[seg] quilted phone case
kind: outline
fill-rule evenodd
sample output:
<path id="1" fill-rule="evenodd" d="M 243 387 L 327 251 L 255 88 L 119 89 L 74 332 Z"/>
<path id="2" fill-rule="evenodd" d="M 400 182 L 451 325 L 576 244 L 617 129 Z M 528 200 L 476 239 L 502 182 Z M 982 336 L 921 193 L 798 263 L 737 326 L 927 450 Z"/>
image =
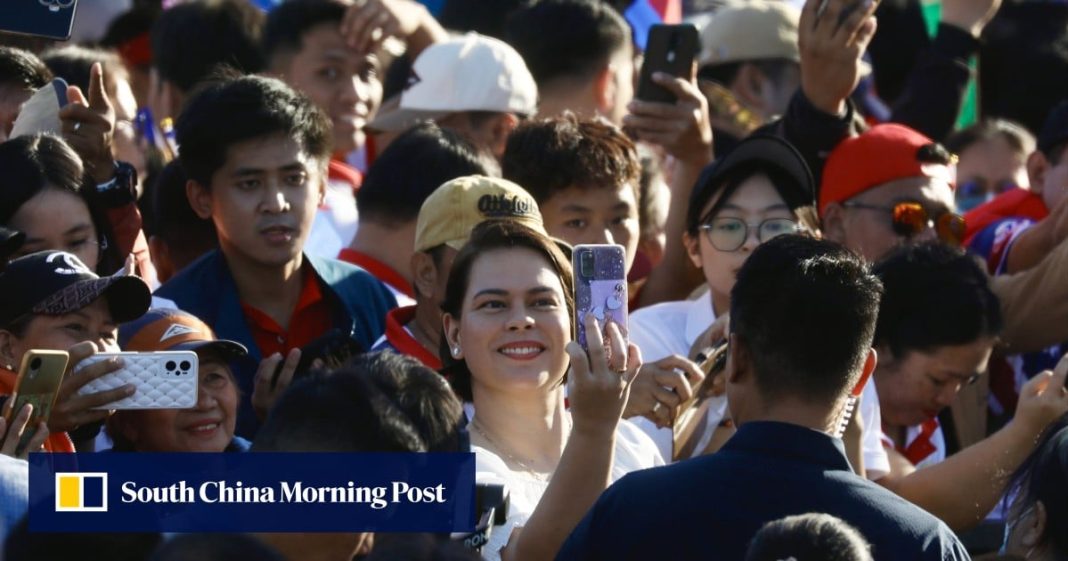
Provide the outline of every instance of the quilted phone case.
<path id="1" fill-rule="evenodd" d="M 96 408 L 101 409 L 177 409 L 194 407 L 198 398 L 198 357 L 194 351 L 163 351 L 149 353 L 103 353 L 91 356 L 80 363 L 75 375 L 89 365 L 118 356 L 124 360 L 124 368 L 91 381 L 79 390 L 79 395 L 109 390 L 131 383 L 137 388 L 133 396 Z"/>

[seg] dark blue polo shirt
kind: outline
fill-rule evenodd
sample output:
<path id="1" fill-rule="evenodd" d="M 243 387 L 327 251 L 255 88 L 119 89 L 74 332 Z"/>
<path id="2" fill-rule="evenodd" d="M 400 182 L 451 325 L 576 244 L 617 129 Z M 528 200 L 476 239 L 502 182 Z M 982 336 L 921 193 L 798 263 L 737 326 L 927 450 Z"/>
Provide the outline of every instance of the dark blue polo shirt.
<path id="1" fill-rule="evenodd" d="M 851 471 L 841 440 L 799 425 L 773 422 L 752 422 L 744 424 L 718 453 L 659 468 L 638 471 L 625 476 L 604 493 L 562 547 L 557 559 L 612 560 L 689 559 L 738 561 L 744 558 L 750 539 L 765 523 L 791 515 L 819 512 L 835 515 L 857 528 L 870 543 L 876 560 L 966 560 L 970 557 L 952 531 L 932 515 Z"/>

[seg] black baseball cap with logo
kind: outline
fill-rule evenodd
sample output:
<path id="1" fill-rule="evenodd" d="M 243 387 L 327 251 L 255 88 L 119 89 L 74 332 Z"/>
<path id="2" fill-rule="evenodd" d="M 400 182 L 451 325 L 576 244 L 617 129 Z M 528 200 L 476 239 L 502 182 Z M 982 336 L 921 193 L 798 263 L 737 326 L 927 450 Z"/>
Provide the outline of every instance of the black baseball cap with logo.
<path id="1" fill-rule="evenodd" d="M 0 327 L 6 327 L 15 321 L 29 315 L 63 315 L 83 309 L 101 297 L 106 297 L 113 321 L 121 323 L 137 319 L 149 309 L 152 295 L 147 284 L 139 277 L 121 274 L 100 278 L 74 255 L 66 252 L 49 250 L 35 253 L 12 260 L 0 275 Z"/>

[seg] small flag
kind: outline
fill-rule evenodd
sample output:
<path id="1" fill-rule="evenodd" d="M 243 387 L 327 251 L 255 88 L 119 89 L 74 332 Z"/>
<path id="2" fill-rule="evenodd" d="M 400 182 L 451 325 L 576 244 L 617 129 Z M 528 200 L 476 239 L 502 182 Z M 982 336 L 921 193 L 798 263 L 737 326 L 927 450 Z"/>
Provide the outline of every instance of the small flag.
<path id="1" fill-rule="evenodd" d="M 56 472 L 55 477 L 55 512 L 107 512 L 107 473 L 82 473 Z"/>

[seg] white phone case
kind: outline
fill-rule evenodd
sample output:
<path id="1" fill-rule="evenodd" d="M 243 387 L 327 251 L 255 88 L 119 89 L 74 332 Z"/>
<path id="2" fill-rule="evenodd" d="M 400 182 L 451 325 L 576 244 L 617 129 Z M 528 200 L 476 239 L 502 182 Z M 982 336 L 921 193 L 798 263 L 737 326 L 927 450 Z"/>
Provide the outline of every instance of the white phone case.
<path id="1" fill-rule="evenodd" d="M 117 409 L 178 409 L 195 407 L 198 397 L 198 357 L 194 351 L 161 351 L 144 353 L 100 353 L 87 358 L 78 364 L 75 375 L 92 364 L 120 356 L 124 362 L 123 368 L 91 381 L 78 391 L 78 396 L 117 388 L 127 384 L 134 384 L 137 389 L 132 396 L 95 408 L 108 410 Z"/>

